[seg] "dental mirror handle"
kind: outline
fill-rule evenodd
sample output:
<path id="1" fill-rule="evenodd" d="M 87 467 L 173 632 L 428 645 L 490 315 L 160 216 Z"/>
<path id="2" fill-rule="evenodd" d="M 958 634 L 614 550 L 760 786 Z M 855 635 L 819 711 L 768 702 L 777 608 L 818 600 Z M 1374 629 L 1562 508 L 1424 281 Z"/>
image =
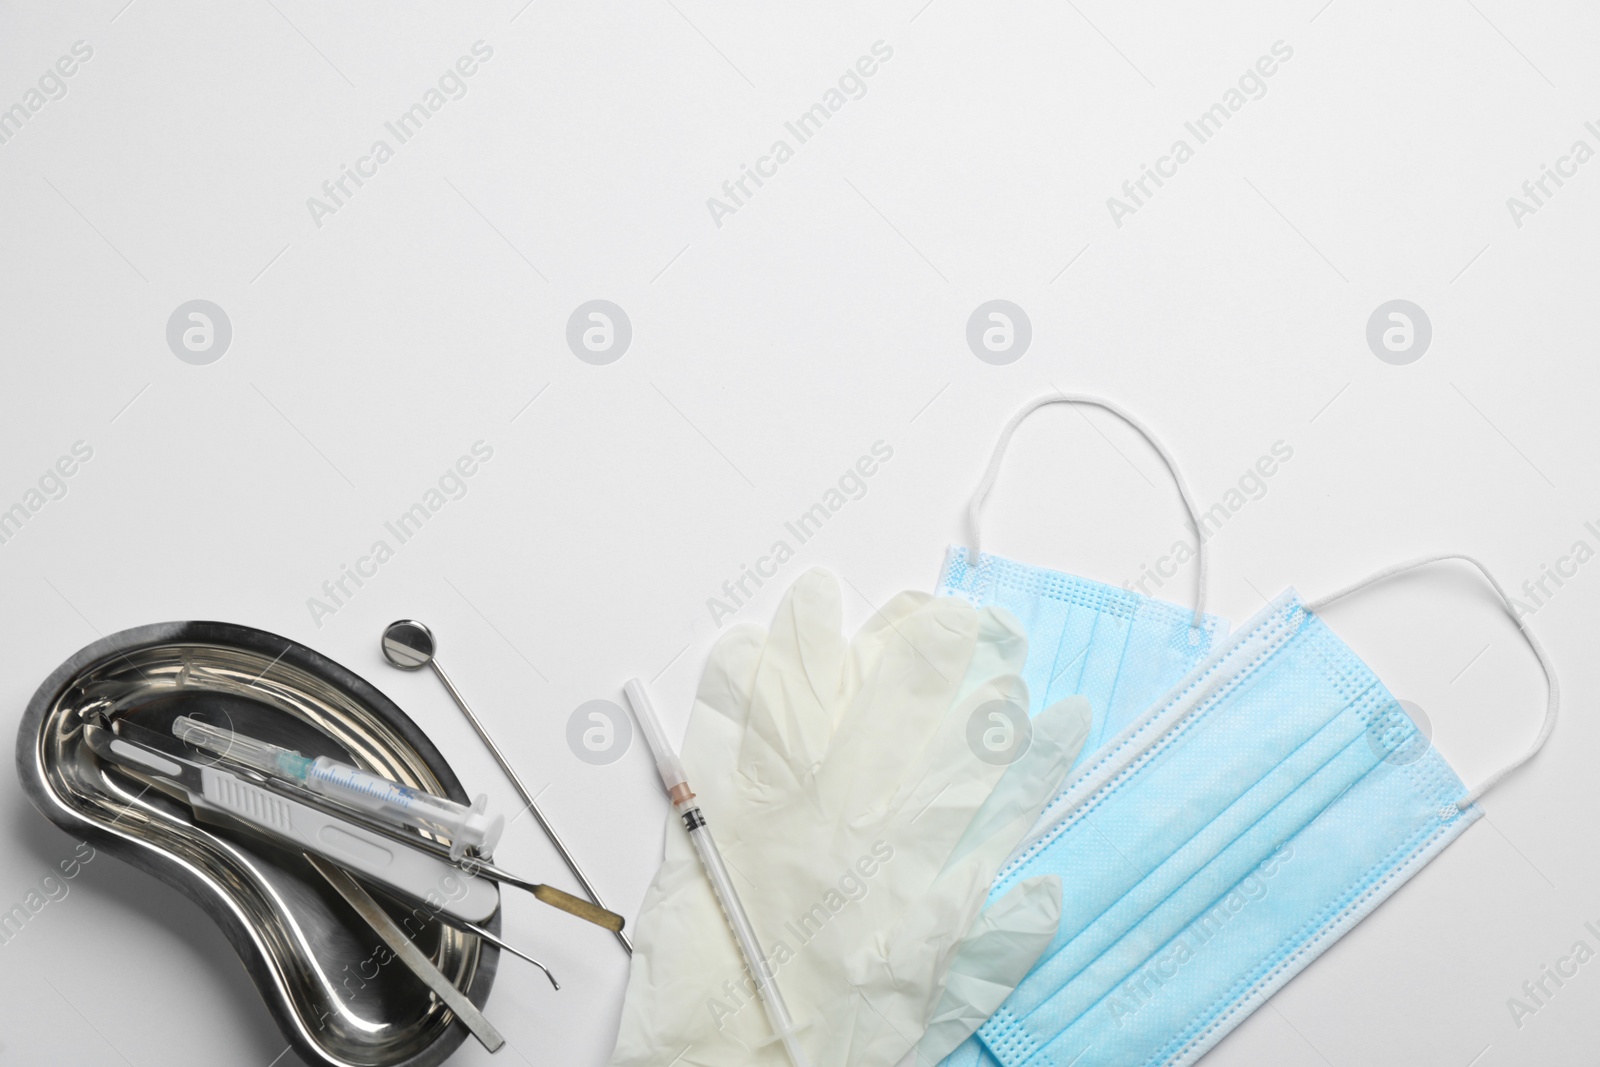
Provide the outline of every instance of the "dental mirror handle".
<path id="1" fill-rule="evenodd" d="M 436 646 L 431 630 L 424 624 L 415 620 L 399 620 L 386 628 L 380 647 L 385 658 L 394 666 L 404 670 L 416 670 L 425 665 L 429 666 L 515 789 L 592 903 L 605 910 L 610 911 L 564 841 L 539 807 L 533 795 L 436 659 Z M 631 956 L 634 947 L 627 935 L 619 929 L 612 932 L 622 946 Z"/>
<path id="2" fill-rule="evenodd" d="M 610 911 L 559 834 L 540 809 L 533 795 L 512 766 L 436 659 L 429 659 L 429 665 L 452 699 L 513 785 L 519 795 L 586 894 L 593 903 L 603 909 Z M 623 931 L 616 930 L 612 933 L 631 956 L 633 950 L 631 941 Z"/>

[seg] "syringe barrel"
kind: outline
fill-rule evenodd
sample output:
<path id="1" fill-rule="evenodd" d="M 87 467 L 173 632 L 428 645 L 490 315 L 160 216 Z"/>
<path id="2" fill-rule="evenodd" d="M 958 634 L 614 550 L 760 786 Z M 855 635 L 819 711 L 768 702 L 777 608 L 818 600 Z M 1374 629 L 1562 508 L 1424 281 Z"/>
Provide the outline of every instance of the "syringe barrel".
<path id="1" fill-rule="evenodd" d="M 475 805 L 469 806 L 408 787 L 327 757 L 320 757 L 312 762 L 306 781 L 312 789 L 355 808 L 439 834 L 450 839 L 452 853 L 457 859 L 469 846 L 486 853 L 492 850 L 504 818 L 487 819 L 482 810 L 483 798 Z"/>
<path id="2" fill-rule="evenodd" d="M 690 803 L 677 805 L 690 839 L 706 874 L 761 1001 L 774 1034 L 781 1040 L 793 1067 L 807 1067 L 807 1061 L 799 1044 L 794 1021 L 778 988 L 774 966 L 764 955 L 759 939 L 745 911 L 715 842 L 698 807 Z"/>
<path id="3" fill-rule="evenodd" d="M 456 826 L 468 810 L 465 806 L 426 794 L 328 757 L 318 757 L 312 764 L 306 783 L 313 789 L 361 810 L 377 814 L 426 822 L 429 828 L 447 832 Z"/>

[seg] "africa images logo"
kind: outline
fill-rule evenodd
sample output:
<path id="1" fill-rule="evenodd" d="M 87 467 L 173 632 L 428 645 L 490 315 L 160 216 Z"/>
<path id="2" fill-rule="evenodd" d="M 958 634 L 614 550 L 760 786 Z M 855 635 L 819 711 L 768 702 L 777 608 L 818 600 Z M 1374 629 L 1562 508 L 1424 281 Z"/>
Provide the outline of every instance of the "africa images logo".
<path id="1" fill-rule="evenodd" d="M 1194 158 L 1198 146 L 1203 145 L 1220 133 L 1226 123 L 1251 101 L 1263 98 L 1268 92 L 1267 80 L 1294 56 L 1294 48 L 1282 39 L 1273 43 L 1269 54 L 1261 56 L 1238 77 L 1235 87 L 1228 87 L 1218 101 L 1203 111 L 1192 121 L 1184 122 L 1184 129 L 1194 140 L 1194 146 L 1182 137 L 1175 140 L 1167 153 L 1156 158 L 1154 165 L 1142 164 L 1140 176 L 1123 182 L 1122 197 L 1112 196 L 1106 202 L 1111 220 L 1119 230 L 1127 217 L 1137 213 L 1167 181 L 1177 176 L 1180 167 Z"/>
<path id="2" fill-rule="evenodd" d="M 798 146 L 803 145 L 820 133 L 824 126 L 851 101 L 863 98 L 868 92 L 868 80 L 893 58 L 894 48 L 882 40 L 878 40 L 870 47 L 870 55 L 862 55 L 842 72 L 834 85 L 824 90 L 819 100 L 783 126 L 788 136 L 775 139 L 764 154 L 756 158 L 754 167 L 742 163 L 737 177 L 724 181 L 720 196 L 708 197 L 706 204 L 712 221 L 720 230 L 726 217 L 734 214 L 752 199 L 756 191 L 778 175 L 780 167 L 794 158 Z"/>

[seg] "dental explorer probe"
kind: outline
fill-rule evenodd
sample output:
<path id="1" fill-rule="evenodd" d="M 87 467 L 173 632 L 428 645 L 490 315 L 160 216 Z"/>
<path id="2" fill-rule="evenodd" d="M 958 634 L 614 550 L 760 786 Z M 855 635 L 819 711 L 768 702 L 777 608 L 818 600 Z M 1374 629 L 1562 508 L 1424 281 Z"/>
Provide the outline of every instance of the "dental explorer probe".
<path id="1" fill-rule="evenodd" d="M 625 683 L 624 692 L 652 752 L 661 779 L 682 821 L 755 986 L 773 1031 L 781 1041 L 793 1067 L 810 1067 L 797 1038 L 797 1029 L 779 990 L 773 969 L 761 949 L 759 939 L 741 903 L 719 851 L 688 783 L 681 762 L 668 742 L 644 684 L 637 677 Z"/>
<path id="2" fill-rule="evenodd" d="M 430 629 L 423 623 L 413 620 L 399 620 L 386 627 L 381 644 L 383 655 L 390 664 L 402 670 L 413 671 L 429 666 L 447 692 L 513 785 L 529 811 L 534 815 L 545 835 L 558 852 L 593 904 L 610 912 L 564 842 L 538 806 L 536 800 L 435 658 L 436 642 Z M 628 953 L 632 955 L 633 947 L 627 935 L 617 928 L 613 934 Z"/>

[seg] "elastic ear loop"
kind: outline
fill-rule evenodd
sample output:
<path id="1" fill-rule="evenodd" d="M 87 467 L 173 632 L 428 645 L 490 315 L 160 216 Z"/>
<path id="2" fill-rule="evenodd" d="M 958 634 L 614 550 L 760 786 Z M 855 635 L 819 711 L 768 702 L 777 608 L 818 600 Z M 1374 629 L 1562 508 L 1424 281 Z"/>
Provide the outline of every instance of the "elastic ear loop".
<path id="1" fill-rule="evenodd" d="M 1198 571 L 1193 624 L 1196 628 L 1203 626 L 1208 567 L 1204 536 L 1200 528 L 1193 498 L 1172 457 L 1152 432 L 1131 415 L 1110 401 L 1086 395 L 1057 393 L 1035 399 L 1015 414 L 1001 431 L 987 468 L 967 507 L 969 534 L 969 563 L 976 565 L 980 552 L 980 531 L 982 510 L 989 492 L 995 483 L 1004 454 L 1014 432 L 1029 415 L 1043 407 L 1056 403 L 1077 404 L 1098 407 L 1118 417 L 1142 436 L 1159 455 L 1176 484 L 1195 535 Z"/>
<path id="2" fill-rule="evenodd" d="M 1507 614 L 1515 622 L 1546 677 L 1548 688 L 1548 701 L 1541 729 L 1529 749 L 1472 790 L 1456 806 L 1463 809 L 1474 803 L 1509 774 L 1528 761 L 1542 749 L 1555 727 L 1559 706 L 1559 686 L 1556 674 L 1542 645 L 1513 609 L 1510 599 L 1500 584 L 1483 563 L 1473 557 L 1461 554 L 1441 554 L 1423 557 L 1388 567 L 1330 595 L 1304 605 L 1307 610 L 1317 612 L 1333 602 L 1398 574 L 1440 561 L 1457 560 L 1471 564 L 1479 571 L 1499 598 Z"/>

